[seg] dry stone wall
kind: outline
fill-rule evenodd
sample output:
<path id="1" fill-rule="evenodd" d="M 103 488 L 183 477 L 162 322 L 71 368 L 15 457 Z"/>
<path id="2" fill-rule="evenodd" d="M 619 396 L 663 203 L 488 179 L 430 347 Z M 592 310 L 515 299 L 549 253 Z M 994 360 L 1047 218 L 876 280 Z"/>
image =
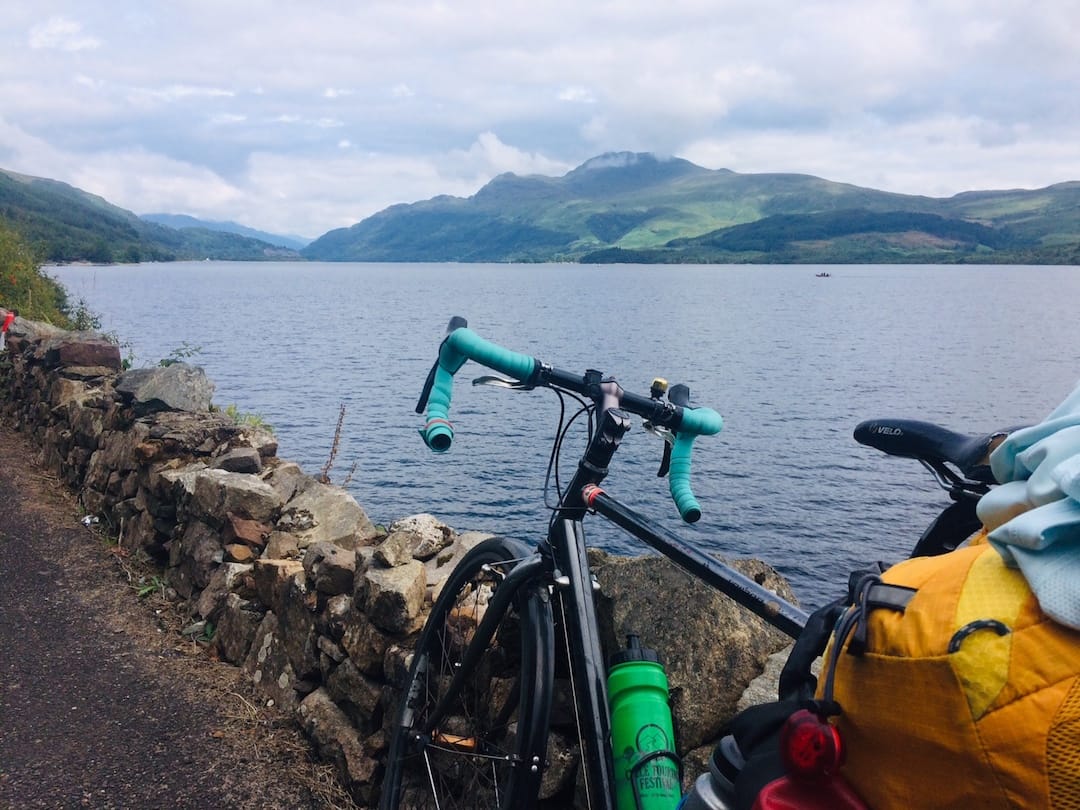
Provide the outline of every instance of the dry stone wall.
<path id="1" fill-rule="evenodd" d="M 167 594 L 191 617 L 187 632 L 209 638 L 219 657 L 236 665 L 271 701 L 292 712 L 321 755 L 335 763 L 341 780 L 361 807 L 376 803 L 389 730 L 407 658 L 432 597 L 459 558 L 487 535 L 456 532 L 432 516 L 420 513 L 377 527 L 349 493 L 305 473 L 297 464 L 277 458 L 277 439 L 265 430 L 241 424 L 211 408 L 213 386 L 201 369 L 181 363 L 165 367 L 122 371 L 118 347 L 97 334 L 65 332 L 19 319 L 9 335 L 7 350 L 0 358 L 0 413 L 5 421 L 33 437 L 40 450 L 40 463 L 76 494 L 89 522 L 97 521 L 125 548 L 142 551 L 160 567 Z M 694 774 L 745 688 L 786 639 L 659 558 L 618 559 L 596 551 L 592 558 L 601 588 L 599 608 L 609 649 L 630 630 L 642 633 L 667 661 L 688 774 Z M 574 790 L 576 762 L 568 743 L 552 747 L 546 793 L 557 796 Z M 764 564 L 746 560 L 735 566 L 790 599 L 788 585 Z"/>

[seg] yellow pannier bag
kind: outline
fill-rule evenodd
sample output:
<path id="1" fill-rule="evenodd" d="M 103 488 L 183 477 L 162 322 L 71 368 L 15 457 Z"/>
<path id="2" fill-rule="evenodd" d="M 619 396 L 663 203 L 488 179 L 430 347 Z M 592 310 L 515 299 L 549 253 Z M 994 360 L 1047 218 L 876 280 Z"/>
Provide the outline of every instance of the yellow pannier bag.
<path id="1" fill-rule="evenodd" d="M 1000 555 L 983 541 L 945 555 L 910 559 L 883 572 L 875 589 L 903 594 L 903 599 L 859 599 L 838 624 L 854 632 L 836 633 L 826 654 L 817 697 L 835 700 L 842 710 L 836 721 L 846 746 L 845 777 L 873 810 L 925 808 L 1050 808 L 1054 810 L 1080 810 L 1080 634 L 1045 617 L 1019 571 L 1006 566 Z"/>

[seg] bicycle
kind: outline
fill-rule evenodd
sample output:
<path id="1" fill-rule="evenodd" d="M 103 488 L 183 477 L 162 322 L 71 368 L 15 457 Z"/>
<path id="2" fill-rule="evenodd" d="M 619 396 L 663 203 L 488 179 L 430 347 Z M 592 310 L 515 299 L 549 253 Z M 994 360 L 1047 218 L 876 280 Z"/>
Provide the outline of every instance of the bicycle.
<path id="1" fill-rule="evenodd" d="M 633 394 L 599 371 L 569 372 L 487 342 L 456 317 L 451 322 L 416 409 L 428 417 L 421 435 L 432 450 L 445 453 L 452 443 L 453 431 L 448 418 L 454 374 L 470 359 L 505 376 L 477 380 L 517 389 L 547 388 L 577 399 L 590 420 L 590 438 L 572 480 L 563 488 L 558 481 L 558 455 L 573 418 L 558 428 L 548 475 L 554 468 L 558 498 L 543 542 L 534 547 L 505 537 L 485 541 L 468 553 L 454 570 L 435 601 L 416 647 L 390 744 L 381 807 L 388 810 L 405 807 L 535 807 L 544 769 L 555 657 L 556 622 L 565 641 L 582 751 L 581 766 L 590 807 L 614 809 L 615 773 L 608 742 L 610 733 L 604 666 L 583 527 L 585 515 L 596 514 L 617 525 L 794 638 L 802 628 L 807 614 L 738 572 L 693 547 L 600 489 L 609 465 L 635 414 L 666 439 L 661 467 L 682 520 L 695 523 L 702 513 L 689 484 L 693 440 L 719 432 L 723 420 L 711 409 L 690 407 L 687 386 L 654 383 L 648 395 Z"/>
<path id="2" fill-rule="evenodd" d="M 582 409 L 568 421 L 561 416 L 549 465 L 558 496 L 543 542 L 534 547 L 519 540 L 494 537 L 466 553 L 438 594 L 415 649 L 392 733 L 380 809 L 436 807 L 535 808 L 545 764 L 557 640 L 564 640 L 577 722 L 587 806 L 614 810 L 616 789 L 604 666 L 582 522 L 591 513 L 610 521 L 794 639 L 800 636 L 809 618 L 806 613 L 615 499 L 599 486 L 634 414 L 665 439 L 661 469 L 683 521 L 695 522 L 702 514 L 690 486 L 691 451 L 696 437 L 718 433 L 723 421 L 712 409 L 690 407 L 687 387 L 655 381 L 648 395 L 632 394 L 598 371 L 568 372 L 486 341 L 468 328 L 464 319 L 453 318 L 417 405 L 417 413 L 428 413 L 422 436 L 433 452 L 445 452 L 452 444 L 453 430 L 448 418 L 454 374 L 470 359 L 503 375 L 473 381 L 521 390 L 548 388 L 558 393 L 565 415 L 565 395 L 577 399 Z M 922 423 L 878 422 L 884 429 L 868 432 L 886 452 L 919 458 L 952 487 L 964 509 L 973 510 L 977 472 L 958 449 L 962 436 Z M 560 486 L 557 460 L 571 423 L 584 412 L 591 421 L 587 445 L 569 485 Z M 927 532 L 943 550 L 965 525 L 952 514 Z M 965 475 L 951 474 L 944 462 L 960 463 Z"/>

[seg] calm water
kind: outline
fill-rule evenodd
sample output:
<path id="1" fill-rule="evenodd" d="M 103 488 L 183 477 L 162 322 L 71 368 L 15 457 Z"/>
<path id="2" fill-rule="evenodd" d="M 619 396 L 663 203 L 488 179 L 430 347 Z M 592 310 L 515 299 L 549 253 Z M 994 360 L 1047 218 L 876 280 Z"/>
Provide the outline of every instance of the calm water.
<path id="1" fill-rule="evenodd" d="M 202 348 L 194 359 L 217 384 L 215 403 L 259 414 L 276 429 L 281 455 L 315 474 L 326 463 L 340 404 L 347 408 L 344 436 L 332 478 L 339 481 L 357 464 L 350 490 L 377 523 L 428 510 L 459 530 L 480 529 L 533 538 L 547 525 L 542 502 L 545 469 L 559 407 L 551 392 L 520 393 L 468 385 L 482 370 L 471 363 L 460 372 L 453 407 L 457 439 L 449 455 L 430 454 L 416 433 L 422 419 L 412 411 L 450 315 L 462 314 L 482 336 L 565 369 L 599 368 L 641 394 L 655 375 L 690 385 L 694 403 L 712 406 L 726 418 L 722 434 L 697 442 L 693 481 L 705 515 L 695 527 L 682 526 L 655 471 L 662 455 L 659 441 L 637 429 L 619 452 L 606 488 L 703 548 L 769 560 L 791 580 L 804 604 L 817 605 L 841 591 L 847 570 L 870 561 L 901 558 L 946 498 L 916 462 L 885 457 L 853 442 L 850 430 L 862 419 L 884 416 L 922 418 L 972 433 L 1040 419 L 1069 393 L 1080 376 L 1080 331 L 1077 327 L 1080 267 L 830 266 L 831 278 L 815 278 L 816 267 L 175 263 L 134 266 L 50 268 L 75 298 L 83 298 L 136 357 L 135 366 L 151 365 L 186 344 Z M 593 520 L 590 541 L 616 551 L 640 552 L 637 542 Z M 563 469 L 572 470 L 574 452 L 566 452 Z"/>

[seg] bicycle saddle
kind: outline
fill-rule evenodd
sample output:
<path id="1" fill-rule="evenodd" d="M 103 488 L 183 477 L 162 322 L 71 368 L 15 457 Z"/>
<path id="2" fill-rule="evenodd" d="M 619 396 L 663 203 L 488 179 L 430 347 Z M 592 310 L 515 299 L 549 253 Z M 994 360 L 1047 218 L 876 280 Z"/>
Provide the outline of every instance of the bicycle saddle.
<path id="1" fill-rule="evenodd" d="M 894 456 L 909 457 L 932 464 L 947 462 L 958 468 L 966 479 L 985 483 L 996 483 L 989 466 L 988 455 L 1005 436 L 1015 428 L 976 435 L 963 434 L 928 422 L 905 419 L 875 419 L 862 422 L 854 429 L 854 438 L 858 442 Z"/>

